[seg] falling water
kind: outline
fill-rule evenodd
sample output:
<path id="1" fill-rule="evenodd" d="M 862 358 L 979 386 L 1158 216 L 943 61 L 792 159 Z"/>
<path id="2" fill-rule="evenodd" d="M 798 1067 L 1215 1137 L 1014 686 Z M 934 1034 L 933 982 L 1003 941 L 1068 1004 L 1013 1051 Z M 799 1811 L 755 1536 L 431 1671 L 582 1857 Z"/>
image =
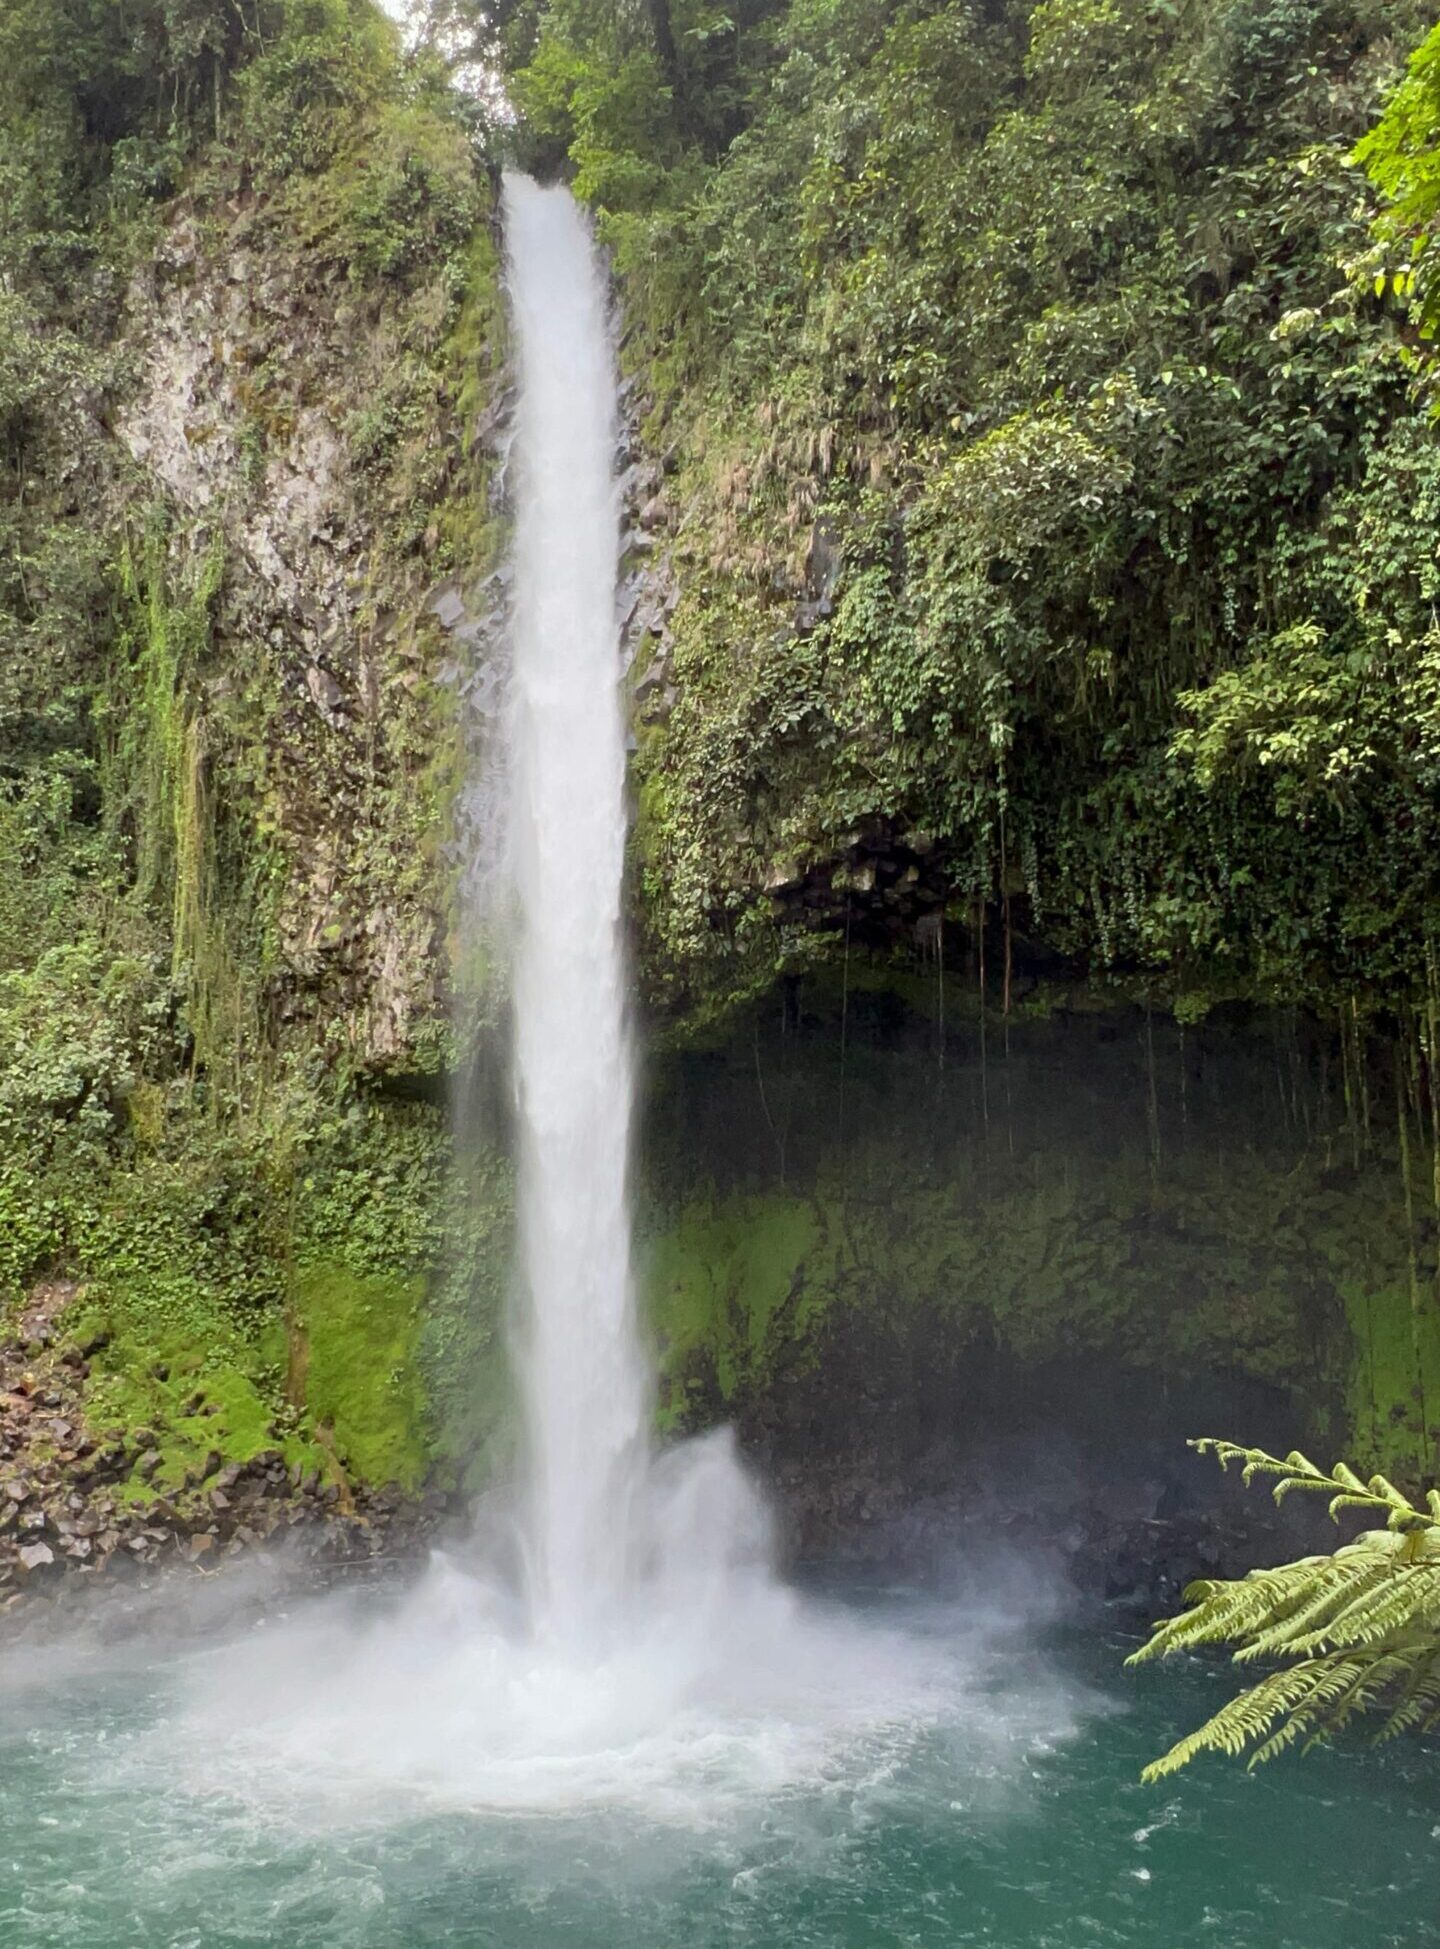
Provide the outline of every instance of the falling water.
<path id="1" fill-rule="evenodd" d="M 616 390 L 604 287 L 581 212 L 567 192 L 511 176 L 504 190 L 512 298 L 521 385 L 515 436 L 519 481 L 514 548 L 513 840 L 519 925 L 513 979 L 514 1061 L 520 1122 L 519 1185 L 520 1250 L 528 1307 L 522 1367 L 530 1467 L 529 1539 L 536 1611 L 550 1628 L 571 1635 L 613 1608 L 630 1566 L 629 1518 L 644 1457 L 647 1386 L 634 1317 L 627 1206 L 632 1080 L 626 1021 L 621 897 L 625 828 L 625 749 L 617 611 Z"/>
<path id="2" fill-rule="evenodd" d="M 633 1087 L 621 905 L 625 831 L 625 743 L 618 620 L 617 388 L 606 289 L 585 220 L 568 191 L 509 176 L 505 190 L 510 292 L 519 356 L 511 742 L 513 899 L 518 918 L 513 966 L 514 1069 L 519 1113 L 520 1257 L 526 1304 L 518 1345 L 528 1465 L 523 1521 L 532 1625 L 539 1635 L 599 1653 L 649 1627 L 662 1606 L 671 1626 L 696 1626 L 729 1585 L 768 1559 L 767 1517 L 726 1436 L 682 1446 L 657 1460 L 647 1437 L 654 1391 L 635 1316 L 627 1184 Z"/>

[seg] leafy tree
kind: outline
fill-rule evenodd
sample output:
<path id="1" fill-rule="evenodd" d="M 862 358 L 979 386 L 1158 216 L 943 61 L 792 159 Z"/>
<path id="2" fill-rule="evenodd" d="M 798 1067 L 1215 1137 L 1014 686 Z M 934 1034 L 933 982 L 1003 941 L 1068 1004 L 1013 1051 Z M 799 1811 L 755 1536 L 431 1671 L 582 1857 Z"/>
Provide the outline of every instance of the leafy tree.
<path id="1" fill-rule="evenodd" d="M 1307 1748 L 1330 1738 L 1363 1713 L 1383 1712 L 1379 1738 L 1440 1726 L 1440 1491 L 1430 1489 L 1423 1507 L 1415 1505 L 1382 1475 L 1364 1481 L 1343 1462 L 1326 1474 L 1297 1451 L 1283 1459 L 1207 1437 L 1190 1445 L 1216 1455 L 1223 1467 L 1237 1460 L 1247 1484 L 1258 1474 L 1278 1477 L 1273 1494 L 1278 1504 L 1294 1491 L 1327 1495 L 1332 1518 L 1351 1508 L 1385 1515 L 1385 1527 L 1362 1533 L 1332 1553 L 1251 1572 L 1240 1581 L 1200 1580 L 1185 1592 L 1190 1609 L 1157 1625 L 1150 1641 L 1128 1661 L 1132 1666 L 1206 1644 L 1234 1643 L 1234 1662 L 1244 1669 L 1267 1662 L 1277 1665 L 1144 1771 L 1146 1781 L 1174 1773 L 1203 1751 L 1238 1755 L 1251 1747 L 1251 1768 L 1302 1740 Z"/>
<path id="2" fill-rule="evenodd" d="M 512 94 L 521 115 L 521 137 L 537 167 L 552 169 L 567 161 L 578 171 L 580 193 L 606 210 L 637 210 L 673 204 L 699 181 L 694 161 L 715 162 L 749 120 L 753 75 L 768 62 L 770 18 L 783 10 L 778 0 L 551 0 L 499 24 L 492 43 L 510 73 Z"/>
<path id="3" fill-rule="evenodd" d="M 1407 259 L 1388 272 L 1383 266 L 1375 272 L 1378 289 L 1389 282 L 1408 299 L 1423 337 L 1432 338 L 1440 321 L 1440 255 L 1436 248 L 1440 219 L 1440 29 L 1437 25 L 1412 55 L 1406 75 L 1394 92 L 1376 126 L 1359 142 L 1354 153 L 1390 204 L 1377 226 L 1382 241 L 1409 246 Z"/>

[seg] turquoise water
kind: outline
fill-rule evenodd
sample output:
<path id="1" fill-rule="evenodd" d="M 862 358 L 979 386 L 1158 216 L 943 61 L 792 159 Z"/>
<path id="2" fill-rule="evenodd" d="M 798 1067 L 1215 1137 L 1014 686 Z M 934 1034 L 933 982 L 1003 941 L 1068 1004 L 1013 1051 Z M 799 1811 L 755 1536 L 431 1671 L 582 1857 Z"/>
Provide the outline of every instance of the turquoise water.
<path id="1" fill-rule="evenodd" d="M 1440 1941 L 1440 1755 L 1417 1746 L 1318 1754 L 1249 1776 L 1237 1767 L 1204 1763 L 1157 1789 L 1138 1784 L 1139 1766 L 1218 1702 L 1226 1675 L 1206 1666 L 1122 1674 L 1123 1644 L 1071 1632 L 1029 1634 L 990 1627 L 966 1671 L 964 1708 L 923 1723 L 871 1731 L 793 1780 L 673 1803 L 596 1804 L 503 1814 L 369 1792 L 357 1801 L 324 1792 L 325 1754 L 299 1800 L 229 1764 L 181 1722 L 176 1687 L 224 1684 L 225 1656 L 178 1648 L 154 1659 L 81 1650 L 11 1657 L 0 1700 L 0 1944 L 9 1949 L 451 1949 L 879 1949 L 879 1945 L 995 1945 L 997 1949 L 1175 1949 L 1375 1949 Z M 891 1601 L 902 1627 L 966 1634 L 965 1616 Z"/>

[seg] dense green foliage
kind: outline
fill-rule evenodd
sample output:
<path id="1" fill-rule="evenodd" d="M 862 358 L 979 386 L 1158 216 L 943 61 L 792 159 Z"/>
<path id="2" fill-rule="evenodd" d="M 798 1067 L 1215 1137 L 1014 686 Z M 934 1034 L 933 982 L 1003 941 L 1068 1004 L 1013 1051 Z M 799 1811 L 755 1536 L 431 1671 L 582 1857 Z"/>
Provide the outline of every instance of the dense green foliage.
<path id="1" fill-rule="evenodd" d="M 936 844 L 928 884 L 963 923 L 978 897 L 1075 962 L 1136 976 L 1193 1006 L 1232 991 L 1371 1004 L 1420 987 L 1437 917 L 1435 818 L 1440 692 L 1433 619 L 1437 450 L 1405 357 L 1403 317 L 1345 270 L 1368 250 L 1372 207 L 1351 156 L 1426 19 L 1408 0 L 1243 0 L 1138 9 L 1085 0 L 1001 6 L 825 0 L 730 13 L 676 6 L 676 44 L 725 109 L 707 122 L 666 95 L 642 12 L 555 4 L 513 86 L 535 142 L 567 150 L 616 247 L 652 388 L 681 593 L 670 659 L 674 712 L 642 740 L 646 901 L 659 983 L 727 987 L 763 976 L 787 945 L 766 886 L 799 868 L 823 880 L 858 831 L 916 832 Z M 821 924 L 866 926 L 866 898 L 839 875 Z M 843 558 L 833 587 L 815 569 L 828 546 Z"/>
<path id="2" fill-rule="evenodd" d="M 1236 1664 L 1277 1663 L 1281 1668 L 1260 1679 L 1145 1771 L 1146 1780 L 1162 1779 L 1205 1750 L 1239 1754 L 1253 1743 L 1252 1768 L 1302 1739 L 1311 1744 L 1331 1737 L 1362 1712 L 1385 1711 L 1379 1737 L 1440 1725 L 1440 1631 L 1436 1627 L 1440 1590 L 1440 1491 L 1430 1490 L 1422 1509 L 1380 1475 L 1365 1482 L 1343 1462 L 1327 1474 L 1296 1451 L 1282 1461 L 1264 1452 L 1206 1439 L 1191 1445 L 1242 1465 L 1247 1485 L 1256 1474 L 1276 1475 L 1275 1500 L 1299 1490 L 1328 1496 L 1332 1518 L 1352 1509 L 1385 1515 L 1385 1528 L 1365 1532 L 1332 1553 L 1250 1573 L 1242 1582 L 1200 1581 L 1185 1592 L 1190 1610 L 1158 1625 L 1149 1643 L 1129 1661 L 1132 1665 L 1199 1645 L 1234 1642 Z"/>
<path id="3" fill-rule="evenodd" d="M 1387 280 L 1398 293 L 1407 297 L 1423 338 L 1431 339 L 1440 320 L 1440 291 L 1436 282 L 1436 232 L 1440 209 L 1440 29 L 1436 27 L 1412 56 L 1408 71 L 1377 124 L 1357 146 L 1356 155 L 1388 200 L 1378 231 L 1385 244 L 1408 246 L 1408 258 L 1392 266 L 1385 252 L 1373 273 L 1377 295 L 1383 294 Z"/>
<path id="4" fill-rule="evenodd" d="M 0 1308 L 43 1274 L 75 1281 L 77 1318 L 103 1339 L 93 1386 L 97 1415 L 158 1432 L 164 1487 L 212 1444 L 237 1459 L 281 1436 L 296 1456 L 417 1482 L 438 1438 L 421 1375 L 458 1387 L 454 1347 L 440 1344 L 463 1302 L 440 1288 L 427 1323 L 418 1296 L 450 1266 L 469 1289 L 479 1217 L 459 1222 L 441 1111 L 375 1096 L 356 1029 L 316 976 L 338 921 L 302 963 L 294 917 L 313 868 L 304 851 L 337 771 L 348 793 L 346 895 L 420 911 L 439 898 L 435 860 L 451 734 L 432 692 L 413 683 L 424 593 L 474 537 L 469 469 L 439 432 L 456 424 L 481 374 L 493 269 L 481 129 L 435 57 L 406 57 L 394 26 L 362 0 L 15 0 L 0 21 Z M 366 529 L 366 667 L 387 698 L 383 725 L 347 744 L 317 722 L 293 636 L 303 619 L 266 613 L 243 538 L 300 420 L 320 400 L 337 421 Z M 218 498 L 187 507 L 127 454 L 114 429 L 136 397 L 151 262 L 174 244 L 178 220 L 201 286 L 246 252 L 284 299 L 246 313 L 249 339 L 216 363 L 216 423 L 203 426 L 195 389 L 185 441 L 233 440 L 240 459 Z M 333 399 L 337 334 L 353 390 Z M 307 327 L 299 350 L 273 336 L 296 314 Z"/>

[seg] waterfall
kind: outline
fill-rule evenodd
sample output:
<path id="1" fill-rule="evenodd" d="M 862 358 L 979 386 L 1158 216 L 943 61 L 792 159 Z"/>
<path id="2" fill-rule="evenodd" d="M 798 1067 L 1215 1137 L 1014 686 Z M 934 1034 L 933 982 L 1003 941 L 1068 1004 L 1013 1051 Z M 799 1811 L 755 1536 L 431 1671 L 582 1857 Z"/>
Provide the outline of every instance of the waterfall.
<path id="1" fill-rule="evenodd" d="M 568 193 L 509 176 L 505 187 L 509 288 L 519 359 L 511 625 L 500 751 L 482 756 L 471 806 L 506 797 L 503 847 L 472 818 L 468 892 L 478 929 L 509 937 L 521 1296 L 511 1340 L 521 1397 L 524 1464 L 512 1522 L 484 1522 L 469 1543 L 455 1540 L 397 1605 L 320 1606 L 249 1652 L 228 1651 L 224 1684 L 194 1699 L 186 1728 L 201 1749 L 235 1755 L 248 1782 L 363 1807 L 423 1803 L 545 1812 L 622 1804 L 662 1822 L 701 1820 L 803 1780 L 878 1776 L 951 1706 L 957 1684 L 946 1648 L 800 1598 L 775 1572 L 768 1511 L 724 1429 L 661 1448 L 650 1439 L 654 1385 L 636 1315 L 627 1184 L 633 1097 L 622 901 L 625 836 L 625 738 L 616 601 L 620 522 L 616 483 L 617 387 L 605 284 L 584 218 Z M 520 1577 L 508 1536 L 520 1535 Z"/>
<path id="2" fill-rule="evenodd" d="M 625 830 L 625 746 L 617 607 L 619 512 L 614 472 L 617 439 L 616 386 L 605 289 L 584 219 L 568 192 L 511 175 L 504 186 L 510 293 L 521 374 L 514 455 L 519 477 L 514 542 L 512 828 L 517 938 L 513 961 L 514 1068 L 519 1119 L 518 1206 L 526 1311 L 520 1359 L 529 1465 L 526 1526 L 535 1611 L 548 1627 L 571 1635 L 614 1606 L 628 1573 L 630 1513 L 644 1465 L 648 1391 L 634 1312 L 627 1201 L 632 1085 L 621 904 Z"/>
<path id="3" fill-rule="evenodd" d="M 519 363 L 509 729 L 511 902 L 516 919 L 512 968 L 513 1065 L 518 1114 L 519 1253 L 524 1305 L 516 1336 L 527 1464 L 521 1515 L 531 1626 L 538 1637 L 593 1654 L 633 1639 L 639 1621 L 698 1637 L 733 1593 L 729 1580 L 769 1561 L 767 1516 L 725 1433 L 654 1456 L 649 1436 L 654 1389 L 636 1317 L 631 1257 L 628 1175 L 633 1090 L 623 918 L 626 744 L 617 607 L 620 513 L 615 474 L 618 388 L 606 286 L 585 218 L 568 191 L 509 175 L 504 186 L 509 290 Z"/>

